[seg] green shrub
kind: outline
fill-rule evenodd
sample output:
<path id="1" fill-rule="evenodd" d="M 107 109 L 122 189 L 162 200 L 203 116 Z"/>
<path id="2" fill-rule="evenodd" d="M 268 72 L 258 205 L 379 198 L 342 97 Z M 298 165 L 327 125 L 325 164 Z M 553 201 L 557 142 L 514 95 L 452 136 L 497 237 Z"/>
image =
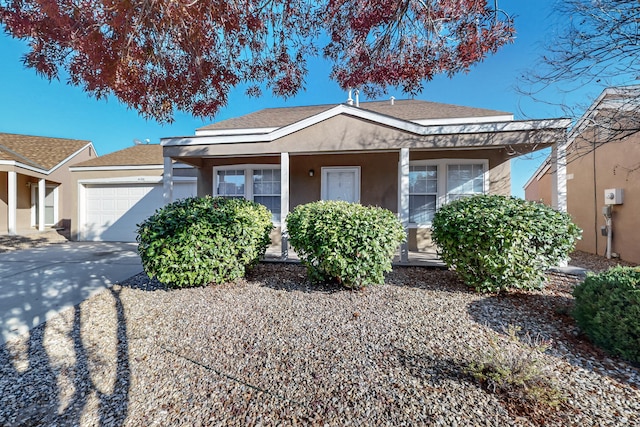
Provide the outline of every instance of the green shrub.
<path id="1" fill-rule="evenodd" d="M 599 274 L 589 274 L 583 282 L 574 289 L 575 305 L 572 314 L 582 331 L 597 345 L 611 353 L 633 362 L 640 362 L 640 267 L 623 267 L 617 266 Z"/>
<path id="2" fill-rule="evenodd" d="M 351 288 L 361 288 L 370 284 L 380 284 L 384 282 L 384 273 L 391 271 L 391 263 L 396 250 L 405 237 L 404 229 L 392 211 L 377 207 L 365 207 L 358 204 L 336 201 L 321 201 L 298 206 L 287 216 L 287 225 L 291 244 L 303 263 L 307 268 L 309 279 L 315 282 L 333 281 Z"/>
<path id="3" fill-rule="evenodd" d="M 145 272 L 151 277 L 156 277 L 161 282 L 174 287 L 189 287 L 231 281 L 244 276 L 246 268 L 253 266 L 263 256 L 270 241 L 269 235 L 272 228 L 271 215 L 267 208 L 254 202 L 241 199 L 229 199 L 208 196 L 201 198 L 189 198 L 177 201 L 157 210 L 154 214 L 138 225 L 138 249 Z"/>
<path id="4" fill-rule="evenodd" d="M 482 195 L 462 199 L 449 203 L 437 211 L 432 222 L 432 239 L 437 244 L 440 258 L 468 285 L 481 292 L 497 292 L 509 289 L 539 289 L 545 284 L 545 270 L 565 260 L 582 232 L 571 220 L 568 214 L 560 212 L 542 204 L 511 197 Z"/>

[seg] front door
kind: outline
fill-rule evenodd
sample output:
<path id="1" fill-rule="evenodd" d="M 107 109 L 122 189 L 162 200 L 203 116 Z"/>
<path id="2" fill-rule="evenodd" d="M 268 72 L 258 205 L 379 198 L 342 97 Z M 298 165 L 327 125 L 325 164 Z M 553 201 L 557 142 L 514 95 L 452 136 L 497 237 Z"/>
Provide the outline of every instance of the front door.
<path id="1" fill-rule="evenodd" d="M 322 170 L 322 181 L 321 185 L 322 189 L 322 200 L 336 200 L 359 203 L 360 199 L 360 167 L 324 167 Z"/>
<path id="2" fill-rule="evenodd" d="M 44 206 L 45 220 L 45 226 L 54 226 L 57 222 L 57 186 L 46 185 L 45 190 L 45 202 Z M 32 222 L 36 227 L 39 225 L 39 211 L 40 207 L 38 203 L 38 189 L 37 185 L 31 185 L 31 196 L 33 209 Z"/>

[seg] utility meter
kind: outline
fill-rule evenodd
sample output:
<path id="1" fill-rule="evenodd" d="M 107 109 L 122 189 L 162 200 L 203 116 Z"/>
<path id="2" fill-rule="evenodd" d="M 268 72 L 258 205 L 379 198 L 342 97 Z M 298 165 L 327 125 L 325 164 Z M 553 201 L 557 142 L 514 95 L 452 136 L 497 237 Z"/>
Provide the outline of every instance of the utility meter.
<path id="1" fill-rule="evenodd" d="M 619 188 L 612 189 L 604 189 L 604 203 L 607 205 L 618 205 L 623 203 L 623 189 Z"/>

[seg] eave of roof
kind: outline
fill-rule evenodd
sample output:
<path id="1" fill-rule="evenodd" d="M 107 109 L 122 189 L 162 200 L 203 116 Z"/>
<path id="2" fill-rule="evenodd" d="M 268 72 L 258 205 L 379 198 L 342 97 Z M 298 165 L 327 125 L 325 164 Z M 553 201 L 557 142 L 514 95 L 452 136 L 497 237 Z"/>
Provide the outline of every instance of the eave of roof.
<path id="1" fill-rule="evenodd" d="M 362 119 L 420 136 L 507 132 L 546 129 L 566 129 L 570 123 L 570 119 L 551 119 L 518 121 L 510 120 L 494 122 L 479 122 L 444 124 L 430 124 L 424 125 L 412 121 L 400 119 L 364 109 L 342 104 L 289 125 L 274 129 L 268 132 L 256 134 L 248 130 L 243 134 L 199 135 L 184 137 L 161 138 L 161 146 L 179 146 L 270 142 L 338 115 L 345 115 Z"/>

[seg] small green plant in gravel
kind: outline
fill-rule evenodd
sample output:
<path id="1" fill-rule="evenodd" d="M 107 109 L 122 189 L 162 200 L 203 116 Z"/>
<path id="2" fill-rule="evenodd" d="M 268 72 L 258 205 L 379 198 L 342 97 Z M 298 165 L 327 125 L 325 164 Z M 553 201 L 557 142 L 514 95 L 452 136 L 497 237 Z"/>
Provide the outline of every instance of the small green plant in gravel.
<path id="1" fill-rule="evenodd" d="M 568 214 L 557 211 L 545 205 L 516 198 L 494 195 L 480 195 L 454 201 L 437 210 L 432 222 L 432 238 L 437 245 L 440 258 L 468 285 L 480 292 L 498 292 L 511 289 L 541 289 L 546 279 L 545 271 L 567 259 L 581 233 Z"/>
<path id="2" fill-rule="evenodd" d="M 545 418 L 549 409 L 557 409 L 564 403 L 565 399 L 552 378 L 552 374 L 542 358 L 543 353 L 549 348 L 549 343 L 539 339 L 533 339 L 526 334 L 524 342 L 518 336 L 520 328 L 510 325 L 507 329 L 507 343 L 502 343 L 496 338 L 489 338 L 488 347 L 475 351 L 474 358 L 466 367 L 466 373 L 470 375 L 486 390 L 499 396 L 510 411 L 536 419 L 540 417 Z"/>
<path id="3" fill-rule="evenodd" d="M 307 269 L 309 279 L 314 282 L 334 281 L 349 288 L 360 288 L 373 284 L 380 284 L 384 282 L 384 273 L 391 271 L 393 257 L 399 245 L 404 241 L 405 235 L 402 225 L 391 211 L 377 207 L 366 207 L 359 204 L 336 201 L 321 201 L 298 206 L 287 216 L 287 226 L 290 237 L 290 243 Z"/>
<path id="4" fill-rule="evenodd" d="M 269 210 L 262 205 L 242 199 L 229 199 L 207 196 L 200 198 L 195 197 L 177 201 L 157 210 L 153 215 L 138 225 L 138 249 L 145 272 L 152 278 L 156 277 L 161 282 L 173 287 L 190 287 L 230 281 L 243 277 L 247 269 L 256 264 L 264 254 L 270 242 L 269 234 L 273 227 Z"/>
<path id="5" fill-rule="evenodd" d="M 612 354 L 620 356 L 625 359 L 634 362 L 640 362 L 640 267 L 627 267 L 617 266 L 598 274 L 589 274 L 583 282 L 574 289 L 575 304 L 572 314 L 582 331 L 596 344 Z"/>

